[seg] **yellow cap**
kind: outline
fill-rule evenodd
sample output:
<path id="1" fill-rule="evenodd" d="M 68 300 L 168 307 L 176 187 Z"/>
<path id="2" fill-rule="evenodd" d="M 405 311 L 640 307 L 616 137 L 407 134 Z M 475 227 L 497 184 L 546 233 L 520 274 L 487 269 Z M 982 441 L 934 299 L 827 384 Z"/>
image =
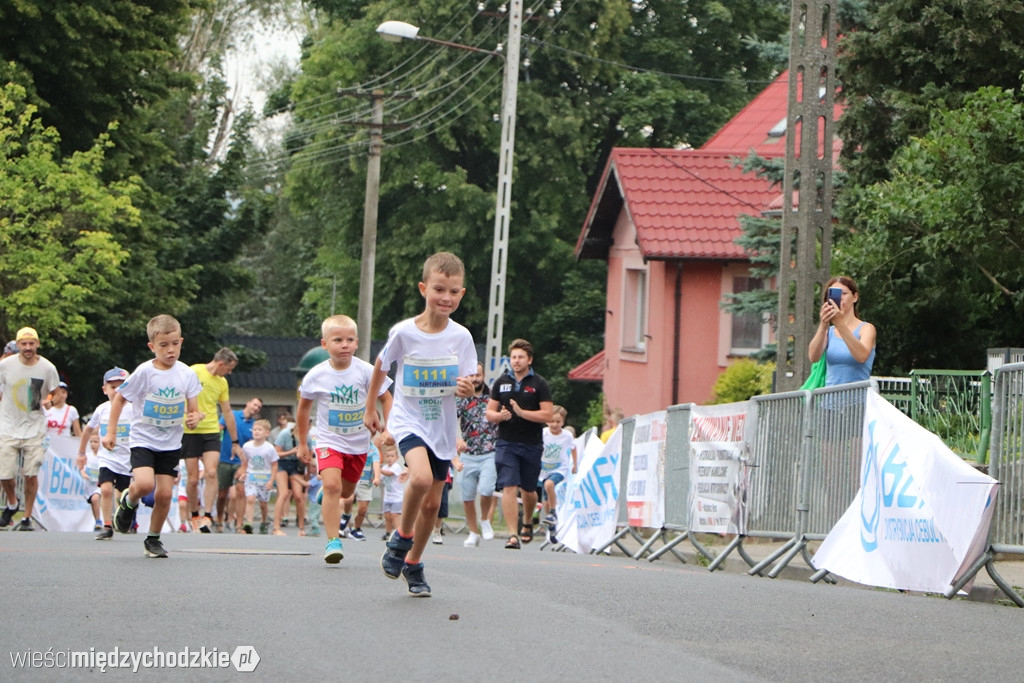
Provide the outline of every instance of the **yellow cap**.
<path id="1" fill-rule="evenodd" d="M 25 327 L 18 330 L 16 337 L 16 341 L 29 340 L 34 340 L 38 342 L 39 340 L 36 330 L 30 327 Z"/>

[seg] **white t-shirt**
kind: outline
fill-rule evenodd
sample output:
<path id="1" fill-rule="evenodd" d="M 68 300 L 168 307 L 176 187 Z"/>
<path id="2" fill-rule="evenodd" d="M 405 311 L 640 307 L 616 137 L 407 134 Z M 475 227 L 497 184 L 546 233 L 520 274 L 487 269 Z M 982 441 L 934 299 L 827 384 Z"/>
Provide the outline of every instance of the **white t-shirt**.
<path id="1" fill-rule="evenodd" d="M 327 447 L 346 454 L 363 454 L 368 452 L 370 445 L 370 435 L 363 422 L 368 390 L 374 367 L 360 358 L 352 358 L 350 366 L 344 370 L 334 370 L 329 360 L 321 362 L 308 371 L 299 388 L 301 398 L 314 401 L 316 412 L 314 436 L 317 447 Z M 379 396 L 388 391 L 393 381 L 387 379 L 382 385 Z"/>
<path id="2" fill-rule="evenodd" d="M 129 447 L 141 447 L 156 451 L 172 451 L 180 449 L 187 409 L 187 399 L 198 397 L 202 387 L 196 374 L 185 364 L 177 360 L 172 368 L 165 370 L 157 369 L 151 360 L 140 365 L 117 390 L 122 396 L 135 405 L 135 412 L 129 437 Z"/>
<path id="3" fill-rule="evenodd" d="M 4 388 L 0 401 L 0 435 L 11 438 L 30 439 L 45 436 L 47 429 L 47 422 L 42 406 L 42 399 L 55 389 L 60 381 L 56 368 L 51 362 L 40 356 L 35 364 L 29 366 L 21 363 L 19 353 L 0 360 L 0 387 Z"/>
<path id="4" fill-rule="evenodd" d="M 397 363 L 395 397 L 387 427 L 397 442 L 412 434 L 421 438 L 440 460 L 451 460 L 456 453 L 456 435 L 459 429 L 455 397 L 456 377 L 475 374 L 477 366 L 476 349 L 471 335 L 465 327 L 451 320 L 443 331 L 431 335 L 417 328 L 414 319 L 407 319 L 392 327 L 386 344 L 378 356 L 383 370 L 388 370 L 393 363 Z"/>
<path id="5" fill-rule="evenodd" d="M 572 451 L 575 445 L 575 440 L 569 432 L 563 429 L 557 436 L 551 434 L 549 428 L 545 427 L 542 434 L 543 440 L 543 451 L 541 463 L 542 467 L 541 480 L 545 480 L 554 473 L 561 473 L 566 480 L 570 477 L 572 466 Z"/>
<path id="6" fill-rule="evenodd" d="M 255 441 L 248 441 L 242 447 L 248 460 L 246 468 L 246 484 L 264 488 L 271 479 L 272 464 L 278 461 L 279 457 L 276 449 L 268 440 L 257 446 Z"/>
<path id="7" fill-rule="evenodd" d="M 401 464 L 396 461 L 393 465 L 381 465 L 383 496 L 383 503 L 401 503 L 404 497 L 404 484 L 399 481 L 399 476 L 405 471 Z"/>
<path id="8" fill-rule="evenodd" d="M 79 420 L 79 413 L 77 409 L 69 404 L 65 403 L 65 405 L 60 407 L 52 407 L 45 410 L 48 431 L 51 436 L 71 436 L 71 427 L 74 421 Z"/>
<path id="9" fill-rule="evenodd" d="M 117 425 L 117 432 L 114 451 L 110 451 L 101 447 L 99 453 L 99 465 L 117 474 L 131 475 L 129 436 L 134 415 L 133 405 L 129 403 L 124 403 Z M 87 426 L 98 432 L 102 441 L 108 430 L 111 405 L 108 400 L 96 408 Z"/>
<path id="10" fill-rule="evenodd" d="M 97 452 L 93 452 L 90 447 L 86 452 L 86 462 L 84 468 L 85 477 L 90 485 L 98 485 L 99 469 L 99 455 L 105 450 L 101 446 Z"/>

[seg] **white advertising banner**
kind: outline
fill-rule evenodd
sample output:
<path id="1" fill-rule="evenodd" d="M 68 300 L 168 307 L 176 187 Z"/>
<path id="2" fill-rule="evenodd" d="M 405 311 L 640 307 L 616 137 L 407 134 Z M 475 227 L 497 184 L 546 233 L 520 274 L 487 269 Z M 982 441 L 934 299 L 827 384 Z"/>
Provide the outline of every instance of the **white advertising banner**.
<path id="1" fill-rule="evenodd" d="M 692 406 L 690 416 L 690 471 L 689 513 L 690 531 L 725 534 L 745 534 L 747 523 L 746 495 L 749 483 L 749 461 L 753 446 L 750 434 L 755 422 L 751 417 L 753 406 L 750 401 L 719 405 Z"/>
<path id="2" fill-rule="evenodd" d="M 861 487 L 855 499 L 814 555 L 814 566 L 859 583 L 880 587 L 929 592 L 944 592 L 984 550 L 999 482 L 973 468 L 949 449 L 939 437 L 918 425 L 875 392 L 868 392 L 862 438 Z"/>
<path id="3" fill-rule="evenodd" d="M 661 411 L 636 417 L 628 469 L 626 498 L 628 522 L 632 527 L 659 529 L 664 526 L 665 493 L 664 480 L 666 439 L 667 435 L 667 411 Z"/>
<path id="4" fill-rule="evenodd" d="M 83 479 L 76 463 L 79 439 L 66 436 L 52 436 L 38 478 L 38 488 L 35 504 L 34 515 L 46 530 L 66 532 L 93 530 L 94 521 L 88 497 L 96 488 Z"/>
<path id="5" fill-rule="evenodd" d="M 556 492 L 558 498 L 556 536 L 561 543 L 578 553 L 585 554 L 608 543 L 615 534 L 621 460 L 622 428 L 618 427 L 605 445 L 597 438 L 589 438 L 575 475 L 557 485 Z"/>
<path id="6" fill-rule="evenodd" d="M 48 448 L 38 476 L 38 488 L 33 515 L 46 530 L 61 532 L 93 532 L 95 522 L 88 498 L 95 490 L 95 486 L 84 480 L 77 466 L 78 438 L 63 436 L 52 436 L 49 441 Z M 179 515 L 177 493 L 175 489 L 167 519 L 162 532 L 177 531 L 179 524 Z M 139 506 L 136 518 L 140 530 L 144 533 L 148 531 L 152 510 L 150 500 Z"/>

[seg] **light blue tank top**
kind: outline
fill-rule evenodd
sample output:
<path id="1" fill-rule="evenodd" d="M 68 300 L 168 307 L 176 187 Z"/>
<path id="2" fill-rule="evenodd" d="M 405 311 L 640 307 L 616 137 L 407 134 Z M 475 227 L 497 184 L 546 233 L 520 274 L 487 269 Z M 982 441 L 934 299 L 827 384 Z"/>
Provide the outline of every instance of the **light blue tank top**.
<path id="1" fill-rule="evenodd" d="M 828 341 L 826 352 L 826 379 L 825 386 L 830 386 L 867 380 L 870 378 L 872 368 L 875 357 L 875 348 L 873 347 L 865 363 L 858 363 L 853 357 L 846 344 L 836 332 L 834 326 L 829 326 Z M 860 330 L 865 323 L 861 322 L 853 331 L 855 337 L 860 340 Z"/>

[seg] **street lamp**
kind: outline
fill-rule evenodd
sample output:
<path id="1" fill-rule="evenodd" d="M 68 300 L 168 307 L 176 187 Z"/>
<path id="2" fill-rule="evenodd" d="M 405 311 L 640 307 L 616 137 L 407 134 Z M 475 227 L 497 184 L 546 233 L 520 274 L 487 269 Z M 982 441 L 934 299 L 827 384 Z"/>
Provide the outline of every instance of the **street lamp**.
<path id="1" fill-rule="evenodd" d="M 485 374 L 487 381 L 492 383 L 501 374 L 499 359 L 503 356 L 502 343 L 511 194 L 520 46 L 522 29 L 522 0 L 510 0 L 509 5 L 509 28 L 506 53 L 511 57 L 504 59 L 504 77 L 501 113 L 501 137 L 492 258 L 492 268 L 488 312 Z M 461 44 L 420 36 L 418 27 L 400 21 L 386 21 L 377 28 L 377 32 L 386 40 L 393 42 L 404 40 L 419 40 L 448 47 L 501 56 L 501 53 Z"/>

